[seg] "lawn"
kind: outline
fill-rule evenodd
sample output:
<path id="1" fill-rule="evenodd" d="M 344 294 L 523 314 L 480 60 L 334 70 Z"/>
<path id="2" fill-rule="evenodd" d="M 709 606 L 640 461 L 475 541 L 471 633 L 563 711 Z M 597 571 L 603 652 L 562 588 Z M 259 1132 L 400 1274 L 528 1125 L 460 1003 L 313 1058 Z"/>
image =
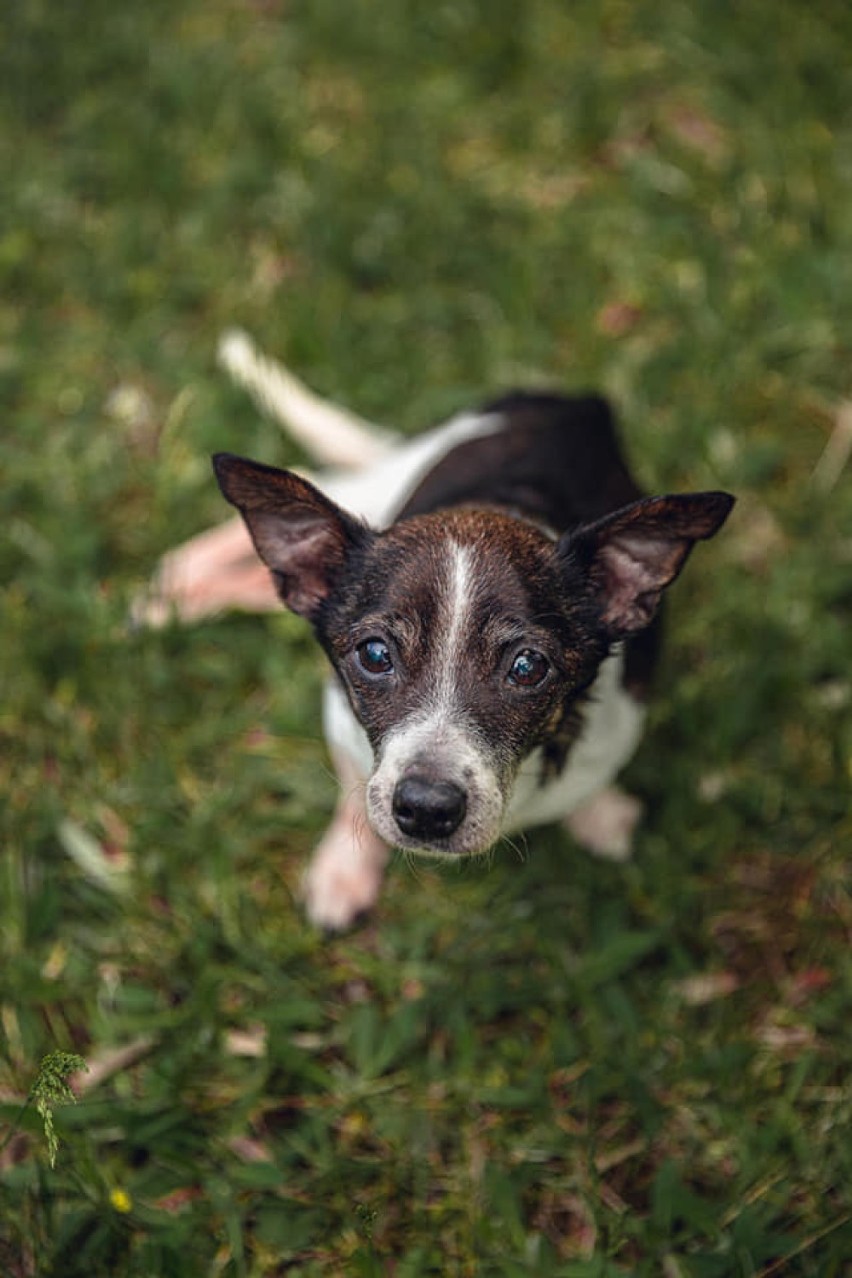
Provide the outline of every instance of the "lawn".
<path id="1" fill-rule="evenodd" d="M 89 0 L 81 5 L 15 0 L 0 33 L 0 511 L 0 820 L 0 1274 L 12 1278 L 494 1275 L 575 1278 L 833 1278 L 852 1274 L 852 466 L 848 454 L 852 356 L 852 12 L 841 1 L 535 0 L 348 0 Z M 634 467 L 648 490 L 726 487 L 740 500 L 722 535 L 697 552 L 670 600 L 666 656 L 645 741 L 624 778 L 648 810 L 630 865 L 596 863 L 553 829 L 462 868 L 395 862 L 378 913 L 359 931 L 328 941 L 305 924 L 298 901 L 299 874 L 335 799 L 317 714 L 324 662 L 297 618 L 237 616 L 152 632 L 127 627 L 129 604 L 165 549 L 225 515 L 207 460 L 219 448 L 281 463 L 304 461 L 215 364 L 217 338 L 239 324 L 323 393 L 408 432 L 512 385 L 603 389 L 617 406 Z M 76 1102 L 55 1104 L 56 1164 L 29 1094 L 50 1051 L 82 1055 Z"/>

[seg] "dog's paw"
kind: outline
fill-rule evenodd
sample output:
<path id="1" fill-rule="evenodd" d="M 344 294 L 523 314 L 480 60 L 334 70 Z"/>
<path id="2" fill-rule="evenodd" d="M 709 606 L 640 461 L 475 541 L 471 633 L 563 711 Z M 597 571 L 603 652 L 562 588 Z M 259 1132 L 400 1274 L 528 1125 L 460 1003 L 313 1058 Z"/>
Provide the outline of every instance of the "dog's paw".
<path id="1" fill-rule="evenodd" d="M 352 926 L 373 907 L 379 897 L 388 851 L 386 845 L 369 831 L 360 830 L 355 834 L 350 825 L 335 821 L 318 846 L 303 879 L 302 889 L 305 908 L 309 921 L 326 932 L 341 932 Z"/>
<path id="2" fill-rule="evenodd" d="M 565 821 L 567 827 L 578 843 L 591 853 L 599 857 L 617 862 L 624 862 L 630 858 L 634 831 L 643 814 L 643 804 L 637 799 L 614 786 L 605 788 L 570 814 Z"/>

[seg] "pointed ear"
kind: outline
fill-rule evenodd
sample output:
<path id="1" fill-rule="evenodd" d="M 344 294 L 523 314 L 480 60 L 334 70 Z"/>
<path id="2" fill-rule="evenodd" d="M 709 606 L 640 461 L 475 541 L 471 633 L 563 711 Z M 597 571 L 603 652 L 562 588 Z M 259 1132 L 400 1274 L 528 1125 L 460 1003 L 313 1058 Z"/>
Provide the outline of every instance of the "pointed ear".
<path id="1" fill-rule="evenodd" d="M 271 571 L 281 599 L 293 611 L 315 622 L 322 604 L 327 597 L 350 549 L 364 542 L 369 534 L 367 528 L 348 515 L 305 480 L 292 473 L 225 453 L 218 453 L 212 459 L 219 486 L 226 499 L 239 510 L 247 526 L 259 556 Z"/>
<path id="2" fill-rule="evenodd" d="M 726 520 L 735 500 L 723 491 L 654 497 L 641 500 L 563 536 L 558 549 L 561 560 L 578 568 L 589 577 L 601 608 L 601 618 L 615 640 L 646 627 L 656 612 L 662 590 L 677 577 L 696 541 L 712 537 Z"/>

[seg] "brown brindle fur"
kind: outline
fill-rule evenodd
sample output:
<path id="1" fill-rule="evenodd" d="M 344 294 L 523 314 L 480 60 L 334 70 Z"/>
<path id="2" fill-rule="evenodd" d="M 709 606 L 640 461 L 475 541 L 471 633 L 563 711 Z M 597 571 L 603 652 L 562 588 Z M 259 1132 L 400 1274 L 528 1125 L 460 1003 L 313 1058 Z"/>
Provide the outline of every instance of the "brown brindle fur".
<path id="1" fill-rule="evenodd" d="M 461 509 L 414 517 L 377 536 L 358 558 L 357 574 L 339 579 L 327 610 L 319 617 L 318 632 L 375 749 L 391 725 L 411 716 L 425 702 L 441 667 L 442 653 L 432 647 L 439 602 L 435 589 L 450 544 L 471 551 L 477 579 L 469 604 L 464 660 L 454 677 L 458 699 L 497 758 L 507 763 L 538 745 L 549 743 L 548 767 L 557 768 L 578 725 L 569 707 L 591 680 L 606 649 L 597 629 L 594 603 L 579 581 L 575 591 L 557 557 L 552 540 L 536 528 L 495 510 Z M 504 657 L 518 643 L 541 649 L 552 663 L 554 677 L 542 693 L 506 695 Z M 394 683 L 370 681 L 351 658 L 359 640 L 376 633 L 393 640 L 399 671 Z"/>

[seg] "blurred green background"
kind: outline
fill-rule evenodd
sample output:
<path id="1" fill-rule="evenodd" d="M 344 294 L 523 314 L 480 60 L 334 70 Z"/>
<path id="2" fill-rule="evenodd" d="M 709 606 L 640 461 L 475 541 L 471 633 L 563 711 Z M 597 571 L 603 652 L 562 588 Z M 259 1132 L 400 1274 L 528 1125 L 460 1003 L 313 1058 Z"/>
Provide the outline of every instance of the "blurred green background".
<path id="1" fill-rule="evenodd" d="M 852 1252 L 852 884 L 850 878 L 852 511 L 848 450 L 852 300 L 852 15 L 846 3 L 502 0 L 187 0 L 67 4 L 14 0 L 0 24 L 0 510 L 0 803 L 0 1271 L 5 1275 L 564 1275 L 568 1278 L 849 1275 Z M 599 387 L 614 399 L 637 474 L 648 488 L 726 487 L 740 498 L 725 534 L 697 554 L 671 600 L 667 657 L 647 737 L 626 778 L 649 810 L 631 866 L 592 862 L 555 829 L 461 869 L 396 864 L 375 920 L 353 935 L 327 942 L 306 927 L 296 900 L 300 871 L 335 799 L 317 718 L 323 663 L 304 625 L 284 614 L 129 634 L 127 605 L 166 548 L 225 515 L 207 460 L 220 447 L 276 462 L 303 461 L 215 366 L 217 337 L 238 324 L 327 396 L 411 432 L 510 385 Z M 87 1057 L 78 1104 L 56 1109 L 59 1157 L 53 1170 L 33 1107 L 18 1116 L 44 1054 L 58 1047 Z"/>

